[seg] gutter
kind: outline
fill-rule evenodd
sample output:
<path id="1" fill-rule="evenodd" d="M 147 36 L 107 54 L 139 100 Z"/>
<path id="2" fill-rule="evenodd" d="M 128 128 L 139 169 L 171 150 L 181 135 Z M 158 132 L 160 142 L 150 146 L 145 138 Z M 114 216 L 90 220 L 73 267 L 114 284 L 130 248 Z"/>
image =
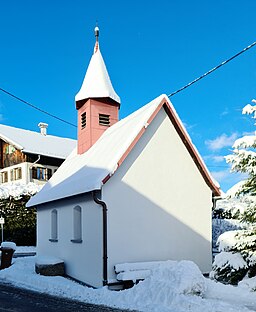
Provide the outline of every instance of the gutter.
<path id="1" fill-rule="evenodd" d="M 96 191 L 92 191 L 92 194 L 94 202 L 102 206 L 103 218 L 103 286 L 106 286 L 108 283 L 108 271 L 107 273 L 108 265 L 107 244 L 107 206 L 105 202 L 101 200 L 97 197 L 97 193 Z"/>
<path id="2" fill-rule="evenodd" d="M 216 204 L 217 200 L 220 200 L 224 198 L 221 196 L 212 196 L 213 210 L 216 208 Z"/>
<path id="3" fill-rule="evenodd" d="M 37 163 L 40 161 L 41 155 L 38 155 L 38 159 L 29 166 L 29 168 L 31 168 Z"/>

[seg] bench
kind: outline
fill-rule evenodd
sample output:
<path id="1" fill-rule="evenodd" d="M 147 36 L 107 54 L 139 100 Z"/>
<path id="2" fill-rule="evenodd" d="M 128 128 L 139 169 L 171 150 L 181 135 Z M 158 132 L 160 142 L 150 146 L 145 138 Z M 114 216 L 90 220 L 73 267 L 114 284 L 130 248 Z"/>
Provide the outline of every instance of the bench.
<path id="1" fill-rule="evenodd" d="M 151 261 L 149 262 L 139 262 L 127 263 L 117 264 L 114 266 L 115 272 L 117 275 L 117 280 L 123 283 L 125 285 L 123 286 L 131 287 L 135 284 L 142 280 L 143 280 L 151 275 L 152 269 L 156 268 L 158 265 L 163 263 L 166 261 Z"/>

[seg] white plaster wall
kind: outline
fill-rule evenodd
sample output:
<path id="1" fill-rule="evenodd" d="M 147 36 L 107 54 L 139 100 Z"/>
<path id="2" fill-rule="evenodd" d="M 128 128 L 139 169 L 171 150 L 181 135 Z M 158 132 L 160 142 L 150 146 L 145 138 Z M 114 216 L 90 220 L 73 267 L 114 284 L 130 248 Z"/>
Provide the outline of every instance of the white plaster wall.
<path id="1" fill-rule="evenodd" d="M 103 275 L 102 270 L 103 265 L 102 260 L 102 207 L 92 202 L 91 194 L 68 199 L 45 204 L 38 208 L 37 219 L 37 252 L 38 256 L 54 256 L 63 259 L 65 264 L 66 273 L 70 276 L 96 288 L 102 286 Z M 82 243 L 74 243 L 70 241 L 73 239 L 73 208 L 78 205 L 81 207 L 82 217 Z M 51 209 L 56 209 L 58 213 L 58 242 L 50 242 L 51 234 Z"/>
<path id="2" fill-rule="evenodd" d="M 24 162 L 25 163 L 22 163 L 8 167 L 5 168 L 0 170 L 0 174 L 2 172 L 8 172 L 8 181 L 7 183 L 22 183 L 26 184 L 27 182 L 27 167 L 28 163 Z M 10 173 L 12 169 L 16 169 L 14 168 L 21 168 L 22 170 L 22 178 L 20 179 L 11 181 L 10 178 Z M 0 183 L 4 185 L 7 184 L 5 183 Z"/>
<path id="3" fill-rule="evenodd" d="M 203 272 L 208 272 L 211 267 L 211 192 L 166 114 L 162 109 L 150 125 L 135 147 L 117 171 L 103 187 L 103 200 L 108 204 L 108 257 L 109 279 L 116 278 L 113 269 L 115 264 L 126 262 L 177 259 L 190 259 L 197 263 Z"/>

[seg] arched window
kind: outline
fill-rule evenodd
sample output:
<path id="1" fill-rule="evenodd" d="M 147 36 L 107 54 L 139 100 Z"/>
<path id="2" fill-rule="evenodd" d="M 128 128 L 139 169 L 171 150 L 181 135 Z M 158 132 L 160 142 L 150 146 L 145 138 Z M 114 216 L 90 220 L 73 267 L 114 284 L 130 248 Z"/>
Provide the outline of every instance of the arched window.
<path id="1" fill-rule="evenodd" d="M 73 208 L 73 239 L 70 241 L 77 243 L 81 243 L 82 241 L 82 216 L 81 207 L 79 206 L 77 206 Z"/>
<path id="2" fill-rule="evenodd" d="M 50 241 L 58 241 L 58 213 L 56 209 L 53 209 L 51 212 L 51 237 Z"/>

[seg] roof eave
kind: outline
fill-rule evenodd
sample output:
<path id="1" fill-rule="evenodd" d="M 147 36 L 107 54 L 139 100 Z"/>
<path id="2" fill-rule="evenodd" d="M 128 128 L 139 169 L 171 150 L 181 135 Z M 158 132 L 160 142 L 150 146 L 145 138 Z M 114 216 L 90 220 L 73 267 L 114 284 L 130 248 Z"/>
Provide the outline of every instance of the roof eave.
<path id="1" fill-rule="evenodd" d="M 81 108 L 89 99 L 96 100 L 100 102 L 106 103 L 110 105 L 113 105 L 118 106 L 119 110 L 120 108 L 120 102 L 119 102 L 114 99 L 110 97 L 89 97 L 79 100 L 76 101 L 76 108 L 77 110 Z"/>
<path id="2" fill-rule="evenodd" d="M 22 152 L 26 154 L 40 155 L 43 156 L 47 157 L 60 159 L 65 160 L 68 155 L 64 156 L 62 155 L 48 154 L 43 152 L 37 151 L 32 151 L 25 149 L 23 149 Z"/>
<path id="3" fill-rule="evenodd" d="M 7 143 L 8 143 L 14 146 L 16 149 L 23 150 L 23 146 L 22 146 L 16 142 L 4 135 L 0 134 L 0 139 L 1 139 Z"/>

